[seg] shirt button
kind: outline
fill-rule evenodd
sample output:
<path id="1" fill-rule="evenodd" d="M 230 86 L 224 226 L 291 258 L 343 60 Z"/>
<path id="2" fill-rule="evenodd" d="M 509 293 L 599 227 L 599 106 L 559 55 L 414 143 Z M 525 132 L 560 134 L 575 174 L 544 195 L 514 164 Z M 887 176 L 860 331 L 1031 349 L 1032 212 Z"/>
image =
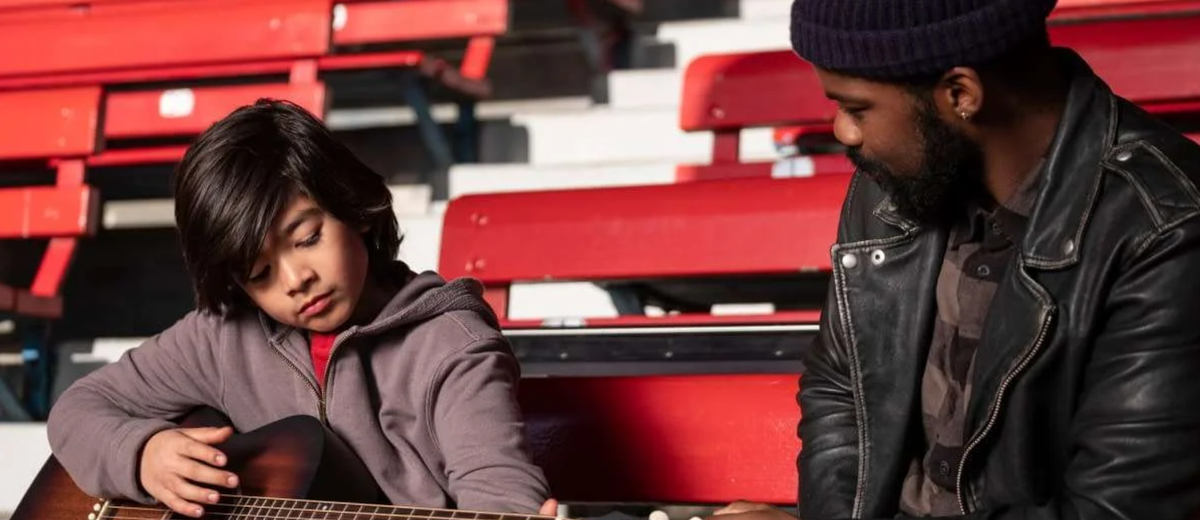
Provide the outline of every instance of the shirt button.
<path id="1" fill-rule="evenodd" d="M 950 464 L 946 461 L 941 461 L 938 466 L 939 473 L 944 477 L 950 477 L 951 468 Z"/>
<path id="2" fill-rule="evenodd" d="M 982 265 L 977 268 L 976 273 L 981 277 L 988 277 L 991 273 L 990 269 L 987 265 Z"/>

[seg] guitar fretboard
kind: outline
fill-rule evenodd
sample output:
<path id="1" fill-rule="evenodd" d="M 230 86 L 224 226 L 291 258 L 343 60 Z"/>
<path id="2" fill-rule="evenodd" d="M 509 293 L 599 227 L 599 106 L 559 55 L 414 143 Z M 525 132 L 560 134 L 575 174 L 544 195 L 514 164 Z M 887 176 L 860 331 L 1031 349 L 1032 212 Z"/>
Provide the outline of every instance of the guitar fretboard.
<path id="1" fill-rule="evenodd" d="M 556 518 L 536 515 L 504 514 L 444 509 L 418 508 L 400 506 L 270 498 L 236 495 L 225 495 L 219 504 L 205 505 L 205 518 L 219 520 L 552 520 Z M 153 507 L 113 502 L 98 516 L 98 520 L 137 520 L 183 518 L 160 506 Z"/>

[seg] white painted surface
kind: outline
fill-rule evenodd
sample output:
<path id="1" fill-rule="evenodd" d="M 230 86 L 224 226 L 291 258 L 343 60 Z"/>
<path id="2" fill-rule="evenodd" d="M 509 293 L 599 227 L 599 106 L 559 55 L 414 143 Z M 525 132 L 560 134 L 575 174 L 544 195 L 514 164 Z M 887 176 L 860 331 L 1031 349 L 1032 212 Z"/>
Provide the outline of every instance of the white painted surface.
<path id="1" fill-rule="evenodd" d="M 706 162 L 711 156 L 713 136 L 708 132 L 686 133 L 678 128 L 678 108 L 619 109 L 604 107 L 574 113 L 543 114 L 519 116 L 513 120 L 529 129 L 530 163 L 535 166 L 570 165 L 608 165 L 637 162 Z M 741 152 L 743 160 L 760 160 L 773 158 L 775 153 L 770 128 L 745 129 L 742 133 Z"/>
<path id="2" fill-rule="evenodd" d="M 595 188 L 601 187 L 669 184 L 674 182 L 676 164 L 669 162 L 647 163 L 543 166 L 537 167 L 525 164 L 492 164 L 462 165 L 452 168 L 450 174 L 450 194 L 452 198 L 473 194 L 566 189 Z"/>
<path id="3" fill-rule="evenodd" d="M 0 518 L 14 510 L 35 476 L 50 454 L 49 446 L 44 423 L 0 423 Z"/>
<path id="4" fill-rule="evenodd" d="M 785 19 L 790 18 L 790 10 L 791 2 L 788 0 L 741 0 L 739 4 L 739 15 L 742 20 Z"/>
<path id="5" fill-rule="evenodd" d="M 676 67 L 682 70 L 694 59 L 705 54 L 777 50 L 790 48 L 790 30 L 788 17 L 747 20 L 704 20 L 662 24 L 656 36 L 661 40 L 675 44 Z"/>
<path id="6" fill-rule="evenodd" d="M 616 108 L 655 108 L 678 107 L 681 102 L 683 79 L 682 72 L 686 66 L 682 64 L 676 68 L 668 69 L 626 70 L 613 72 L 608 76 L 609 96 L 609 106 Z"/>

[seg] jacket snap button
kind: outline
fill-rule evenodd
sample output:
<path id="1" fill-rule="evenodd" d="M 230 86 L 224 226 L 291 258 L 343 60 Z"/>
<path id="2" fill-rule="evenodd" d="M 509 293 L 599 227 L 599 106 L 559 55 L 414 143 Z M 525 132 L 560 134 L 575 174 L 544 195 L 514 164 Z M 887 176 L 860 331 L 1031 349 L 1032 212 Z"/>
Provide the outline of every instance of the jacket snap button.
<path id="1" fill-rule="evenodd" d="M 858 264 L 858 257 L 854 254 L 847 254 L 842 257 L 841 262 L 844 268 L 849 269 L 854 269 Z"/>
<path id="2" fill-rule="evenodd" d="M 1132 158 L 1132 152 L 1128 151 L 1123 151 L 1118 153 L 1115 159 L 1120 162 L 1126 162 Z"/>
<path id="3" fill-rule="evenodd" d="M 874 265 L 880 265 L 885 261 L 886 257 L 885 253 L 881 250 L 874 250 L 871 255 L 871 260 Z"/>
<path id="4" fill-rule="evenodd" d="M 1064 245 L 1063 249 L 1065 254 L 1072 254 L 1075 250 L 1075 244 L 1073 240 L 1068 240 Z"/>

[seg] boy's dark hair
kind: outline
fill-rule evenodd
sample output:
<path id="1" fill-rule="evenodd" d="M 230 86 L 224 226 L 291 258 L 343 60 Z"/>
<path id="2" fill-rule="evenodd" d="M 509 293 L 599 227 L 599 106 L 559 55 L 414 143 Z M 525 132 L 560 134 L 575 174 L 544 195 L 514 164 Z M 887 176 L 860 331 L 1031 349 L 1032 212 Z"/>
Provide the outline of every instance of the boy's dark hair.
<path id="1" fill-rule="evenodd" d="M 396 258 L 401 240 L 390 193 L 383 178 L 360 161 L 313 115 L 291 102 L 264 99 L 235 111 L 202 133 L 189 148 L 175 173 L 175 215 L 185 263 L 193 279 L 198 309 L 215 314 L 232 314 L 253 306 L 239 284 L 247 278 L 275 219 L 294 194 L 306 195 L 329 214 L 353 228 L 367 230 L 362 234 L 373 271 L 384 268 Z"/>

